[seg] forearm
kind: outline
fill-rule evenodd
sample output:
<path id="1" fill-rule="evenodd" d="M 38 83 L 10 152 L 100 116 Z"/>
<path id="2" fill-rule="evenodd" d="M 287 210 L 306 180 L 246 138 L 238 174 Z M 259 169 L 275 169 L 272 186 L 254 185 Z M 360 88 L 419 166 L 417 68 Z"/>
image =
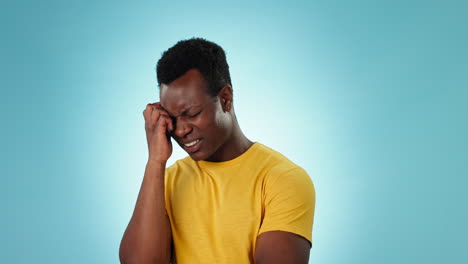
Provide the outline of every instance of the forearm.
<path id="1" fill-rule="evenodd" d="M 164 183 L 165 163 L 148 161 L 133 215 L 123 237 L 120 248 L 120 259 L 122 263 L 157 263 L 168 264 L 171 256 L 171 229 L 169 219 L 165 211 Z"/>

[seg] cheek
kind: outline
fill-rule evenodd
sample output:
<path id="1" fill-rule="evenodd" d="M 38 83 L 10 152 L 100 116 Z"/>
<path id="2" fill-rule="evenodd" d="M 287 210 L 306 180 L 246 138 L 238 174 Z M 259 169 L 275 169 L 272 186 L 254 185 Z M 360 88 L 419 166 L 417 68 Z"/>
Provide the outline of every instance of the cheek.
<path id="1" fill-rule="evenodd" d="M 210 134 L 210 132 L 213 128 L 215 123 L 214 118 L 214 116 L 213 116 L 203 115 L 205 116 L 201 116 L 191 123 L 193 129 L 198 133 L 204 134 L 205 135 Z"/>
<path id="2" fill-rule="evenodd" d="M 220 107 L 214 107 L 206 110 L 205 109 L 205 113 L 201 115 L 199 119 L 198 119 L 193 123 L 193 127 L 201 133 L 212 138 L 216 138 L 220 137 L 224 138 L 224 136 L 229 130 L 231 126 L 231 116 L 223 111 Z"/>

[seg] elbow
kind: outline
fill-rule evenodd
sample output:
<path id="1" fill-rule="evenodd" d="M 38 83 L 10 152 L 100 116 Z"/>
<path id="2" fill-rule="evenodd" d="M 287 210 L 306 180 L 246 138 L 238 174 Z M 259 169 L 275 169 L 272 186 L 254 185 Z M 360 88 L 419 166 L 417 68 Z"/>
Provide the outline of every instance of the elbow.
<path id="1" fill-rule="evenodd" d="M 120 244 L 119 251 L 119 257 L 120 263 L 125 264 L 170 264 L 171 260 L 171 255 L 170 247 L 164 247 L 162 248 L 158 246 L 150 246 L 146 243 L 138 242 L 134 240 L 132 241 L 128 239 L 128 237 L 124 236 Z"/>
<path id="2" fill-rule="evenodd" d="M 169 264 L 170 262 L 171 261 L 166 261 L 165 258 L 161 258 L 157 256 L 141 253 L 143 252 L 138 252 L 134 251 L 130 253 L 126 248 L 122 247 L 120 247 L 119 251 L 119 255 L 120 263 L 123 264 Z"/>
<path id="3" fill-rule="evenodd" d="M 121 243 L 119 250 L 119 259 L 121 264 L 125 264 L 136 263 L 132 261 L 131 261 L 128 255 L 128 251 L 123 245 L 123 243 Z"/>
<path id="4" fill-rule="evenodd" d="M 164 263 L 155 258 L 149 258 L 142 256 L 137 255 L 129 256 L 122 254 L 119 253 L 119 257 L 120 261 L 121 264 L 160 264 Z"/>
<path id="5" fill-rule="evenodd" d="M 135 263 L 154 264 L 157 262 L 151 262 L 146 259 L 143 254 L 134 249 L 129 249 L 128 246 L 125 246 L 125 243 L 122 242 L 119 249 L 119 259 L 121 264 L 133 264 Z"/>

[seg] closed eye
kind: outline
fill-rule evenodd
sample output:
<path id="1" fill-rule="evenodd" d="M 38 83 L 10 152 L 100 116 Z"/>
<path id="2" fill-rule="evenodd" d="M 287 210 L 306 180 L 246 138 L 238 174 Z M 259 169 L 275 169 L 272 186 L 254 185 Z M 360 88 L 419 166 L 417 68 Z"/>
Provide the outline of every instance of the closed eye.
<path id="1" fill-rule="evenodd" d="M 202 111 L 199 111 L 199 112 L 193 115 L 192 115 L 188 117 L 193 118 L 199 115 Z"/>

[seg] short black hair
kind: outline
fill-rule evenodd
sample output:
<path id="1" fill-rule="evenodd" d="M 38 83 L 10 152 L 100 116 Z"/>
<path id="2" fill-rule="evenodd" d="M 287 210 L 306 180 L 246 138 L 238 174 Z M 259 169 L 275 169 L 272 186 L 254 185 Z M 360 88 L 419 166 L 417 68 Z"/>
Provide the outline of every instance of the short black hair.
<path id="1" fill-rule="evenodd" d="M 159 87 L 163 84 L 168 84 L 177 79 L 191 69 L 198 69 L 208 84 L 208 93 L 215 97 L 223 87 L 228 84 L 232 86 L 230 77 L 229 68 L 224 50 L 220 46 L 215 43 L 202 38 L 193 38 L 179 41 L 175 45 L 164 52 L 161 57 L 156 66 L 157 78 Z"/>

